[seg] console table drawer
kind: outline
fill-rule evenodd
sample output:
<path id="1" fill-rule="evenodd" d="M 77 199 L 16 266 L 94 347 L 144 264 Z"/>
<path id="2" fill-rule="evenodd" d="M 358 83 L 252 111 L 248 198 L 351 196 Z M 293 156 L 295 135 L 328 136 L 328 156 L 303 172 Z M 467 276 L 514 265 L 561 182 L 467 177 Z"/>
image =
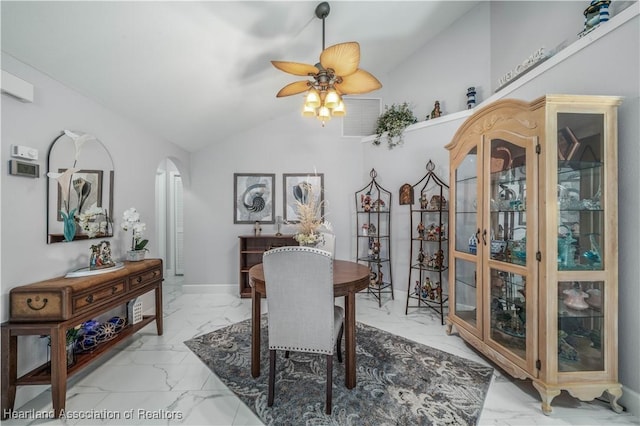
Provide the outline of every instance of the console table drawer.
<path id="1" fill-rule="evenodd" d="M 64 291 L 42 291 L 35 290 L 23 292 L 15 292 L 11 294 L 10 308 L 11 310 L 11 317 L 13 321 L 43 321 L 64 319 L 70 316 L 68 311 L 68 307 L 65 303 L 66 299 Z"/>
<path id="2" fill-rule="evenodd" d="M 120 281 L 118 282 L 112 283 L 88 294 L 78 296 L 73 298 L 73 309 L 75 314 L 83 309 L 90 308 L 114 297 L 124 293 L 126 288 L 125 281 Z"/>
<path id="3" fill-rule="evenodd" d="M 132 275 L 129 277 L 130 289 L 133 289 L 137 287 L 142 286 L 150 282 L 152 282 L 162 277 L 162 271 L 159 269 L 155 269 Z"/>

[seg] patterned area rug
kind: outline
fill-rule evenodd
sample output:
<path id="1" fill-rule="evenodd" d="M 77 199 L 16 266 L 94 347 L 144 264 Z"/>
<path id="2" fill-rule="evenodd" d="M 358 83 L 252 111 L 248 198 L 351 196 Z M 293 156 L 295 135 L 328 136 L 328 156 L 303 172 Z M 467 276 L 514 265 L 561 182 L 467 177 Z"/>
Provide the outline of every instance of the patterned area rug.
<path id="1" fill-rule="evenodd" d="M 429 347 L 357 322 L 357 386 L 349 391 L 344 384 L 344 364 L 338 362 L 334 354 L 333 383 L 333 410 L 330 416 L 325 414 L 325 381 L 326 363 L 325 356 L 292 352 L 289 359 L 284 359 L 284 352 L 278 352 L 274 405 L 267 408 L 268 355 L 267 318 L 263 314 L 261 340 L 261 376 L 254 379 L 250 372 L 250 344 L 251 328 L 250 319 L 184 342 L 266 425 L 472 425 L 477 423 L 492 376 L 492 368 Z"/>

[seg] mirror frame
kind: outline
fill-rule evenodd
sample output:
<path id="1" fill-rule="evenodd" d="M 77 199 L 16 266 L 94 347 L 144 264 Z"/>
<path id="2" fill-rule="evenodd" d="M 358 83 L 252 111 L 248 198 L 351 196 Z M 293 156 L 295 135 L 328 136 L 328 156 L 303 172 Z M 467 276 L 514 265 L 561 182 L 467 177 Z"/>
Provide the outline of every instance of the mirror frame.
<path id="1" fill-rule="evenodd" d="M 106 232 L 97 234 L 96 236 L 90 237 L 86 234 L 78 234 L 77 232 L 72 241 L 82 240 L 112 238 L 114 234 L 113 225 L 114 174 L 114 164 L 113 159 L 108 149 L 100 139 L 94 138 L 84 143 L 97 143 L 103 149 L 110 164 L 106 164 L 107 168 L 101 169 L 96 169 L 95 165 L 91 166 L 86 170 L 81 171 L 95 174 L 100 177 L 101 182 L 107 181 L 108 185 L 108 192 L 105 192 L 104 186 L 101 184 L 101 193 L 97 195 L 97 199 L 100 204 L 99 207 L 105 207 L 107 214 L 106 220 L 107 224 Z M 56 144 L 64 136 L 70 137 L 63 130 L 59 135 L 55 137 L 49 147 L 47 154 L 46 189 L 47 204 L 46 211 L 46 240 L 47 244 L 66 242 L 62 233 L 51 233 L 51 219 L 59 220 L 60 214 L 57 207 L 53 219 L 52 216 L 52 209 L 60 204 L 59 200 L 60 186 L 56 181 L 55 188 L 57 190 L 52 191 L 51 178 L 47 177 L 50 172 L 58 172 L 63 168 L 56 165 L 52 165 L 52 154 Z M 83 135 L 87 133 L 73 130 L 73 133 Z"/>

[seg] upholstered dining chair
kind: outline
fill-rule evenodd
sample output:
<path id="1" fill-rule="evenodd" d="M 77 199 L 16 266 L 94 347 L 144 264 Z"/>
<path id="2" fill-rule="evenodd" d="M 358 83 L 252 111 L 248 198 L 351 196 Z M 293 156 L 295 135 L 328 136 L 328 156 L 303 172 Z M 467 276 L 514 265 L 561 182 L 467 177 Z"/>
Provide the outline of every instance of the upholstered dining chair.
<path id="1" fill-rule="evenodd" d="M 269 357 L 268 406 L 273 406 L 275 390 L 276 351 L 285 350 L 287 357 L 289 352 L 306 352 L 326 355 L 326 413 L 331 415 L 332 403 L 332 377 L 334 349 L 337 341 L 338 362 L 342 362 L 341 351 L 341 344 L 344 322 L 344 308 L 334 305 L 333 280 L 333 261 L 330 253 L 322 249 L 300 246 L 288 246 L 272 249 L 263 254 L 263 264 L 267 296 Z"/>

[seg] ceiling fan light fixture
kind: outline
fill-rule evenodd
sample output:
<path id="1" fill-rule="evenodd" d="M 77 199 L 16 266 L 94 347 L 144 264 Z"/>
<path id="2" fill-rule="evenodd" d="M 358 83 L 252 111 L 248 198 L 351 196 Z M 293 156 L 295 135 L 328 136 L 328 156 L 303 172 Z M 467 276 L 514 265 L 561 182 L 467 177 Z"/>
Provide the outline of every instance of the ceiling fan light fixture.
<path id="1" fill-rule="evenodd" d="M 332 115 L 338 117 L 347 115 L 346 114 L 346 108 L 344 103 L 342 99 L 341 98 L 337 106 L 332 109 Z"/>
<path id="2" fill-rule="evenodd" d="M 335 108 L 339 103 L 341 100 L 340 96 L 337 93 L 334 88 L 330 88 L 327 93 L 324 102 L 325 106 L 331 109 Z"/>
<path id="3" fill-rule="evenodd" d="M 329 108 L 323 105 L 318 109 L 317 118 L 323 122 L 328 121 L 331 119 L 331 114 Z"/>
<path id="4" fill-rule="evenodd" d="M 305 107 L 308 106 L 314 108 L 320 107 L 321 103 L 320 94 L 317 89 L 313 88 L 309 89 L 305 98 Z"/>
<path id="5" fill-rule="evenodd" d="M 312 117 L 316 116 L 316 108 L 306 104 L 303 106 L 302 115 L 305 117 Z"/>
<path id="6" fill-rule="evenodd" d="M 360 44 L 354 41 L 338 44 L 325 48 L 325 18 L 329 15 L 330 9 L 328 2 L 322 2 L 316 8 L 316 17 L 322 20 L 322 51 L 320 55 L 320 60 L 315 66 L 303 63 L 284 61 L 271 61 L 276 68 L 287 73 L 310 78 L 310 80 L 303 80 L 288 84 L 278 92 L 277 97 L 289 96 L 306 92 L 302 113 L 303 116 L 316 116 L 323 124 L 334 116 L 346 116 L 346 109 L 341 95 L 369 93 L 382 87 L 381 83 L 372 75 L 366 71 L 358 68 L 360 60 Z"/>

